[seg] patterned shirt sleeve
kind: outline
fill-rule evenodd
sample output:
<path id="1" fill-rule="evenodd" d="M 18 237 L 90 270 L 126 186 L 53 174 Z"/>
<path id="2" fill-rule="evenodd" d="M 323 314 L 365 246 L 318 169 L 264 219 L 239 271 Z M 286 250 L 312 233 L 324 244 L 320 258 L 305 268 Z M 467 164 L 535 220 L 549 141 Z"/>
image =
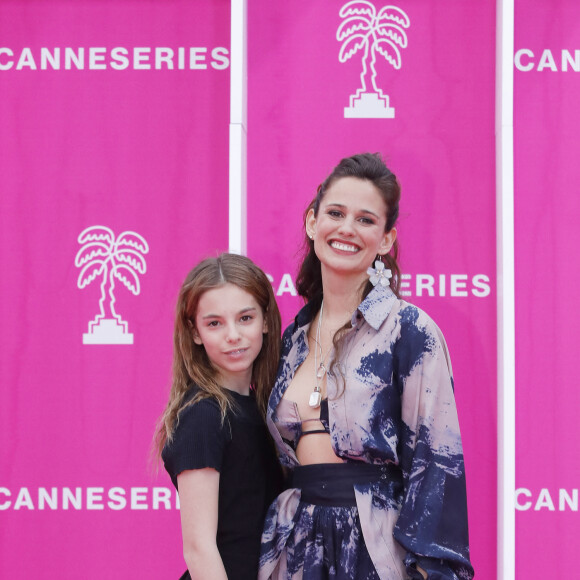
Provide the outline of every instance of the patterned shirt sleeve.
<path id="1" fill-rule="evenodd" d="M 462 448 L 453 389 L 452 371 L 445 341 L 439 329 L 429 317 L 417 308 L 409 306 L 401 311 L 401 332 L 395 346 L 394 355 L 397 362 L 396 376 L 402 396 L 401 452 L 400 460 L 405 488 L 402 507 L 394 532 L 395 538 L 408 551 L 405 563 L 410 577 L 420 579 L 414 566 L 419 566 L 429 574 L 429 578 L 470 580 L 474 574 L 469 559 L 465 476 Z"/>

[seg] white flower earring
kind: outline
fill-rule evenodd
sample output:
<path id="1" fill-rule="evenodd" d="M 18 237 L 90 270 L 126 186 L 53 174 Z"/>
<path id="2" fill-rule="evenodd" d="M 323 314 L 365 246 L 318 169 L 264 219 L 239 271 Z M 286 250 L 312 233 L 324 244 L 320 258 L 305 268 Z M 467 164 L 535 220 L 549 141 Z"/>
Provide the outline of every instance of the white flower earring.
<path id="1" fill-rule="evenodd" d="M 378 283 L 383 287 L 389 286 L 389 281 L 392 277 L 392 273 L 390 269 L 386 269 L 384 263 L 381 258 L 383 256 L 378 255 L 373 267 L 369 267 L 367 271 L 370 281 L 373 286 L 377 286 Z"/>

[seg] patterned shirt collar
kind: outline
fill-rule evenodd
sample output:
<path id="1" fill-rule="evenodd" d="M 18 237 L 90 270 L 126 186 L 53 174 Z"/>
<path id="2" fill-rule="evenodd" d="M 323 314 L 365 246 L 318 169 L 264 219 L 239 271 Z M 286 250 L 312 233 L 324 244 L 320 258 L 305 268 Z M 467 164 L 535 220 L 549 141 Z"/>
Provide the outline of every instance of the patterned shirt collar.
<path id="1" fill-rule="evenodd" d="M 374 330 L 378 331 L 383 322 L 385 321 L 396 301 L 396 297 L 390 287 L 384 287 L 378 283 L 358 307 L 358 311 L 362 314 L 366 321 Z M 353 326 L 355 326 L 355 316 L 353 316 Z"/>
<path id="2" fill-rule="evenodd" d="M 372 289 L 353 314 L 351 322 L 354 329 L 358 326 L 361 315 L 374 330 L 378 330 L 389 314 L 396 298 L 390 287 L 384 287 L 379 284 Z M 295 319 L 294 332 L 300 327 L 303 327 L 310 323 L 318 310 L 318 301 L 311 301 L 302 308 L 298 313 Z"/>

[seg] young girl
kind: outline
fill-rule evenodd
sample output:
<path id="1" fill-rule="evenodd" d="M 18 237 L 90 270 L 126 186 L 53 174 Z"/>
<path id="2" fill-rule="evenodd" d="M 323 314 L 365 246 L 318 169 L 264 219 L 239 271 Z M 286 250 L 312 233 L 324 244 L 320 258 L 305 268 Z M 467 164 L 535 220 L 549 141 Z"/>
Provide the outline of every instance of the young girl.
<path id="1" fill-rule="evenodd" d="M 164 464 L 179 494 L 184 556 L 188 570 L 181 578 L 204 578 L 238 580 L 256 579 L 263 521 L 267 507 L 281 489 L 282 477 L 275 451 L 263 419 L 270 391 L 276 375 L 280 344 L 280 316 L 271 285 L 263 272 L 246 257 L 223 253 L 220 257 L 203 260 L 189 273 L 179 293 L 174 336 L 173 378 L 169 402 L 162 416 L 156 439 Z"/>

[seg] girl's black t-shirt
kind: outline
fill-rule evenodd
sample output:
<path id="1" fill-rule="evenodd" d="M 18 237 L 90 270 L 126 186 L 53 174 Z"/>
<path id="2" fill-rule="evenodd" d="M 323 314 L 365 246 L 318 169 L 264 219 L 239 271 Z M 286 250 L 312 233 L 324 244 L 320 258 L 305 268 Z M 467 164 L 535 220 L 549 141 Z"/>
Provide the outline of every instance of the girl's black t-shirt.
<path id="1" fill-rule="evenodd" d="M 261 537 L 265 514 L 268 507 L 282 489 L 283 475 L 268 430 L 259 412 L 254 395 L 244 396 L 232 391 L 234 402 L 233 410 L 228 412 L 222 424 L 219 404 L 212 398 L 206 398 L 183 410 L 171 443 L 166 445 L 162 453 L 164 465 L 177 489 L 177 476 L 183 471 L 210 467 L 220 472 L 218 510 L 217 545 L 229 580 L 255 580 L 257 576 Z M 189 397 L 193 397 L 199 389 L 194 387 Z"/>

